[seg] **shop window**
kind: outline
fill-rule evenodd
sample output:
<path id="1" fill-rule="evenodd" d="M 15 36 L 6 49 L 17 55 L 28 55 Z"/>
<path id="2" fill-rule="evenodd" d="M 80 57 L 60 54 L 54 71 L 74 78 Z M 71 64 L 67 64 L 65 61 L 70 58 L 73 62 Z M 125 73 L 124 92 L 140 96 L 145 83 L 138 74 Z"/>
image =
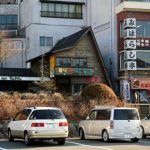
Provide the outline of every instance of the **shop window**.
<path id="1" fill-rule="evenodd" d="M 82 4 L 78 4 L 74 3 L 75 4 L 69 3 L 65 4 L 67 3 L 41 3 L 41 16 L 44 17 L 48 17 L 63 18 L 81 19 L 82 19 Z"/>

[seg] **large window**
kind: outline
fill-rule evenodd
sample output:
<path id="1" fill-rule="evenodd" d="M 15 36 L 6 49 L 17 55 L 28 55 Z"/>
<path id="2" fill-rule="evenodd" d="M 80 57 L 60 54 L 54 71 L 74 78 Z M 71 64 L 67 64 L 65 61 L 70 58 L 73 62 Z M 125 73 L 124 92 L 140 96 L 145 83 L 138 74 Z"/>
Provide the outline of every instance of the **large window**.
<path id="1" fill-rule="evenodd" d="M 56 66 L 59 67 L 87 67 L 87 59 L 85 58 L 56 58 Z"/>
<path id="2" fill-rule="evenodd" d="M 65 3 L 41 3 L 41 16 L 44 17 L 48 17 L 63 18 L 69 18 L 78 19 L 82 19 L 82 4 L 77 4 L 67 3 L 69 4 Z"/>
<path id="3" fill-rule="evenodd" d="M 49 47 L 53 46 L 53 37 L 50 37 L 40 36 L 40 46 L 49 46 Z"/>
<path id="4" fill-rule="evenodd" d="M 144 50 L 137 50 L 136 53 L 136 58 L 137 56 L 136 60 L 137 66 L 137 70 L 150 70 L 150 51 L 146 50 L 148 51 Z M 125 63 L 124 56 L 124 52 L 121 52 L 120 55 L 120 69 L 124 69 L 124 61 Z"/>
<path id="5" fill-rule="evenodd" d="M 150 38 L 150 21 L 136 21 L 136 29 L 137 37 L 146 38 Z M 124 35 L 124 31 L 123 22 L 121 22 L 120 25 L 120 37 L 123 37 Z"/>
<path id="6" fill-rule="evenodd" d="M 17 29 L 17 26 L 18 22 L 17 15 L 0 15 L 0 29 Z"/>

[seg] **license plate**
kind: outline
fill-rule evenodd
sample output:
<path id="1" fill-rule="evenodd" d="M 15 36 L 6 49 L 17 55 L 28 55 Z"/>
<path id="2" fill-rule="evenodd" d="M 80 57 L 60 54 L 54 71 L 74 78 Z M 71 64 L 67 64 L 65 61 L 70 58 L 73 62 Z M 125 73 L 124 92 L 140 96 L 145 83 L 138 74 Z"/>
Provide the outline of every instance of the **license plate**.
<path id="1" fill-rule="evenodd" d="M 47 128 L 52 129 L 56 128 L 57 126 L 57 124 L 53 123 L 47 123 L 46 126 Z"/>
<path id="2" fill-rule="evenodd" d="M 132 134 L 130 133 L 126 133 L 125 136 L 125 138 L 131 138 L 132 136 Z"/>

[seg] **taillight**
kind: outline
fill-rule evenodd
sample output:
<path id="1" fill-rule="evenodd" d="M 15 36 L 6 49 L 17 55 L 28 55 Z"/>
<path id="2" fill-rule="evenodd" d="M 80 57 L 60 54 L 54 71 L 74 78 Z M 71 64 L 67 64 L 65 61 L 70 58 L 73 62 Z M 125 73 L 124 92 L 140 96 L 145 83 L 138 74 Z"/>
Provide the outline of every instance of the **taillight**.
<path id="1" fill-rule="evenodd" d="M 33 123 L 32 122 L 31 127 L 44 127 L 44 123 Z"/>
<path id="2" fill-rule="evenodd" d="M 66 122 L 59 122 L 59 126 L 68 126 L 68 123 Z"/>
<path id="3" fill-rule="evenodd" d="M 110 121 L 110 129 L 114 129 L 114 121 Z"/>

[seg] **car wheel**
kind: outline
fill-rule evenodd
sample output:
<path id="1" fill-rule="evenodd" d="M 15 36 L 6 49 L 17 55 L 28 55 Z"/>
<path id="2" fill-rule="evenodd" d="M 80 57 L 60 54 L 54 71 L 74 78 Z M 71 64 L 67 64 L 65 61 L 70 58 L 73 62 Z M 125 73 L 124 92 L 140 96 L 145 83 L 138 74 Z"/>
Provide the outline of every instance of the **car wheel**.
<path id="1" fill-rule="evenodd" d="M 146 138 L 145 132 L 143 126 L 142 129 L 142 138 Z"/>
<path id="2" fill-rule="evenodd" d="M 31 145 L 32 143 L 32 141 L 29 137 L 29 136 L 27 132 L 24 134 L 24 141 L 26 145 Z"/>
<path id="3" fill-rule="evenodd" d="M 14 140 L 14 139 L 11 133 L 11 130 L 9 128 L 8 133 L 9 142 L 13 142 Z"/>
<path id="4" fill-rule="evenodd" d="M 57 139 L 57 143 L 60 145 L 64 145 L 65 143 L 65 138 L 61 138 L 63 139 Z"/>
<path id="5" fill-rule="evenodd" d="M 109 140 L 109 135 L 107 131 L 105 131 L 107 130 L 103 131 L 102 136 L 102 138 L 104 142 L 108 142 Z"/>
<path id="6" fill-rule="evenodd" d="M 133 142 L 138 142 L 140 140 L 138 138 L 134 138 L 130 140 Z"/>
<path id="7" fill-rule="evenodd" d="M 82 127 L 79 131 L 79 135 L 81 140 L 85 140 L 85 135 L 83 130 Z"/>

